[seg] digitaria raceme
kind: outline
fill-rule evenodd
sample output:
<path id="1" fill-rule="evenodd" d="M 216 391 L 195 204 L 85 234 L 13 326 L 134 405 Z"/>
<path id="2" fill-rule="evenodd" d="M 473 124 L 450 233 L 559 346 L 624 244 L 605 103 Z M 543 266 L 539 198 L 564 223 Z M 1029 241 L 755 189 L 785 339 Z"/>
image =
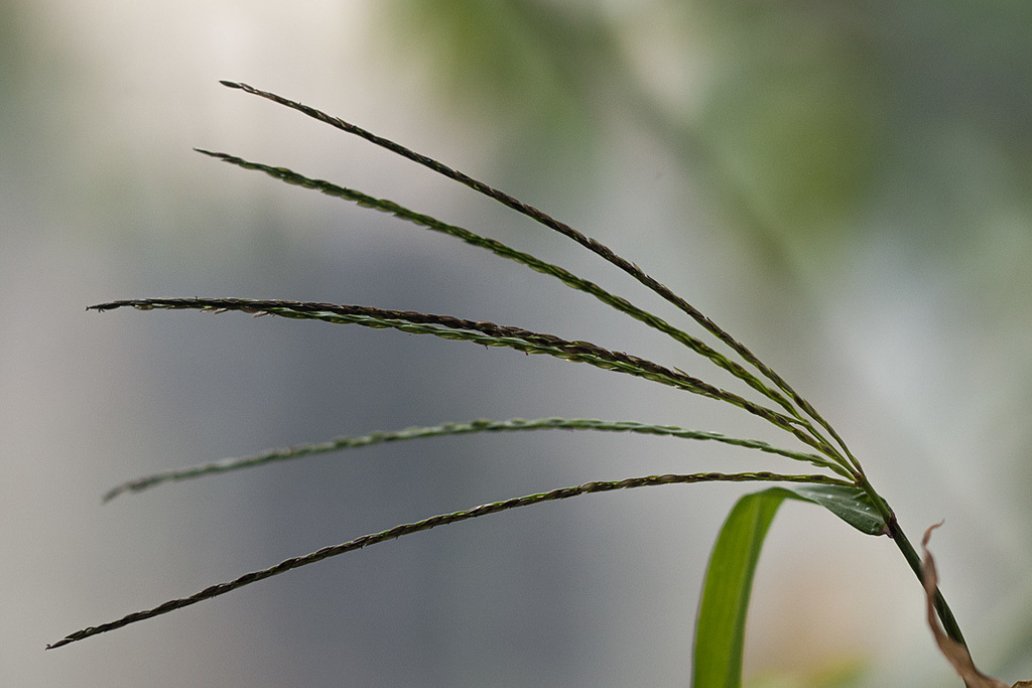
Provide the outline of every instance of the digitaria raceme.
<path id="1" fill-rule="evenodd" d="M 890 538 L 927 591 L 930 618 L 937 642 L 956 667 L 974 667 L 959 628 L 938 587 L 930 557 L 926 569 L 884 498 L 874 489 L 861 464 L 829 422 L 792 386 L 730 334 L 676 293 L 606 246 L 540 210 L 436 160 L 317 109 L 241 83 L 223 81 L 223 85 L 294 110 L 421 165 L 494 200 L 573 241 L 618 268 L 681 311 L 687 323 L 701 332 L 698 336 L 564 268 L 490 238 L 388 200 L 278 167 L 198 148 L 202 154 L 269 177 L 391 215 L 422 228 L 447 235 L 548 276 L 675 340 L 696 356 L 697 361 L 720 370 L 751 388 L 750 399 L 676 368 L 587 342 L 505 325 L 438 314 L 342 304 L 234 298 L 141 298 L 112 301 L 88 307 L 99 312 L 119 309 L 236 312 L 394 330 L 554 357 L 640 378 L 733 406 L 778 428 L 796 448 L 783 448 L 763 441 L 637 420 L 603 420 L 587 418 L 479 419 L 336 438 L 142 476 L 110 489 L 104 500 L 170 483 L 379 444 L 450 435 L 557 430 L 645 434 L 729 445 L 799 462 L 808 472 L 711 472 L 653 475 L 595 481 L 502 500 L 406 523 L 297 556 L 156 606 L 74 632 L 47 647 L 56 648 L 194 604 L 302 566 L 418 532 L 508 510 L 583 495 L 636 488 L 716 482 L 766 483 L 765 488 L 742 497 L 732 508 L 712 550 L 699 604 L 693 653 L 692 685 L 698 688 L 739 686 L 741 678 L 745 621 L 754 572 L 765 535 L 781 503 L 787 498 L 821 506 L 863 534 Z"/>

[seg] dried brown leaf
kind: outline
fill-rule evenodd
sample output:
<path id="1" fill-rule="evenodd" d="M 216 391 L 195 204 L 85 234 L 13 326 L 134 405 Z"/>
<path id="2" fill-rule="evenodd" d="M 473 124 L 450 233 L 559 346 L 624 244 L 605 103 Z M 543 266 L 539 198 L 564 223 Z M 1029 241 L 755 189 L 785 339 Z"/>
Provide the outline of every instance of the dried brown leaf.
<path id="1" fill-rule="evenodd" d="M 924 555 L 923 568 L 923 582 L 926 594 L 926 605 L 928 622 L 940 650 L 964 681 L 967 688 L 1008 688 L 1006 684 L 995 678 L 985 675 L 976 668 L 966 645 L 952 639 L 944 631 L 936 614 L 934 603 L 936 597 L 938 578 L 934 559 L 927 547 L 933 530 L 943 524 L 941 522 L 930 527 L 925 531 L 922 541 L 922 548 Z M 1019 681 L 1010 688 L 1032 688 L 1032 681 Z"/>

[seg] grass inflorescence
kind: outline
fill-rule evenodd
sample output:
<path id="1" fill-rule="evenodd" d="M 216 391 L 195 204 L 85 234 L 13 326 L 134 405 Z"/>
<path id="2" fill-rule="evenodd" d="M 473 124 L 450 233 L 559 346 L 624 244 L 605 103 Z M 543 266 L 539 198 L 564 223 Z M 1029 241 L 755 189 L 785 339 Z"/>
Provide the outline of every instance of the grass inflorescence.
<path id="1" fill-rule="evenodd" d="M 434 159 L 312 107 L 242 83 L 222 81 L 225 86 L 264 98 L 368 141 L 468 187 L 573 240 L 626 273 L 678 309 L 704 331 L 698 337 L 571 271 L 478 233 L 384 199 L 287 169 L 201 148 L 198 152 L 244 169 L 261 172 L 281 182 L 306 188 L 396 217 L 414 225 L 455 238 L 559 280 L 565 286 L 587 294 L 635 321 L 667 335 L 713 368 L 744 383 L 759 399 L 748 398 L 675 367 L 591 343 L 511 326 L 444 315 L 347 304 L 232 298 L 143 298 L 120 300 L 90 306 L 91 310 L 108 311 L 113 309 L 231 311 L 407 332 L 555 357 L 633 376 L 722 402 L 766 421 L 804 448 L 783 448 L 763 441 L 644 421 L 559 418 L 494 420 L 483 419 L 341 437 L 160 472 L 130 480 L 110 489 L 104 500 L 164 484 L 382 443 L 477 433 L 552 430 L 638 433 L 726 444 L 806 463 L 822 473 L 706 473 L 654 475 L 588 483 L 490 503 L 397 526 L 302 555 L 117 620 L 77 631 L 47 647 L 57 647 L 181 608 L 307 564 L 406 535 L 502 511 L 580 495 L 649 486 L 729 481 L 779 483 L 781 487 L 750 495 L 760 501 L 739 503 L 721 534 L 722 543 L 742 537 L 757 549 L 777 506 L 786 496 L 819 504 L 866 534 L 889 536 L 920 578 L 921 562 L 885 499 L 874 489 L 861 464 L 831 424 L 770 366 L 682 297 L 607 246 L 529 204 Z M 963 645 L 963 635 L 937 588 L 930 597 L 949 639 Z M 767 521 L 758 530 L 733 516 L 755 508 Z M 728 652 L 740 654 L 742 626 L 730 630 Z M 741 563 L 741 585 L 750 585 L 754 557 Z M 709 589 L 722 583 L 709 581 L 703 597 L 710 606 Z M 747 601 L 749 588 L 730 591 Z M 744 607 L 737 612 L 744 625 Z M 699 626 L 697 634 L 713 630 Z"/>

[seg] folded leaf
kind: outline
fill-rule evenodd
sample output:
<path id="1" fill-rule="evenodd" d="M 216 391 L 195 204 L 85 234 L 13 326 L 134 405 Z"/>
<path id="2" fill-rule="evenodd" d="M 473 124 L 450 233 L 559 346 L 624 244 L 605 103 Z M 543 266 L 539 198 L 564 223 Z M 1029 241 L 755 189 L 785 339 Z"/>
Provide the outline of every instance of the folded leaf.
<path id="1" fill-rule="evenodd" d="M 791 492 L 791 497 L 814 503 L 824 507 L 844 521 L 858 530 L 869 535 L 884 535 L 887 531 L 886 524 L 883 518 L 871 501 L 870 497 L 861 489 L 850 486 L 820 485 L 800 485 L 802 486 L 781 488 Z"/>

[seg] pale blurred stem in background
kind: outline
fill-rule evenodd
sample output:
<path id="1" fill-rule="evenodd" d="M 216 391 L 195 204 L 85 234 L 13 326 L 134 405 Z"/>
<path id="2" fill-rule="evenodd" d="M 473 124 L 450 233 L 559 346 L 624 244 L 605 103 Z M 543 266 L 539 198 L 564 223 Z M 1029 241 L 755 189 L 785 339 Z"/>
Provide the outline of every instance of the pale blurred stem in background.
<path id="1" fill-rule="evenodd" d="M 812 292 L 802 280 L 780 233 L 758 209 L 746 191 L 726 169 L 716 151 L 686 118 L 673 115 L 630 71 L 616 41 L 610 36 L 608 40 L 585 45 L 571 53 L 580 57 L 586 55 L 591 70 L 606 74 L 614 91 L 626 95 L 619 105 L 626 107 L 662 142 L 667 150 L 673 150 L 686 167 L 697 172 L 695 178 L 700 181 L 722 211 L 746 232 L 771 270 L 789 279 L 794 304 L 803 301 L 810 312 L 818 311 Z M 861 474 L 862 487 L 869 494 L 888 524 L 889 535 L 920 582 L 922 578 L 921 560 L 887 503 Z M 963 634 L 949 606 L 940 592 L 936 596 L 935 605 L 948 636 L 964 644 Z"/>
<path id="2" fill-rule="evenodd" d="M 624 59 L 619 54 L 614 41 L 609 41 L 591 57 L 605 65 L 602 69 L 612 80 L 617 91 L 628 94 L 623 104 L 629 106 L 636 117 L 664 143 L 666 149 L 677 151 L 677 156 L 685 165 L 698 173 L 696 177 L 720 207 L 761 247 L 758 251 L 768 264 L 773 263 L 773 270 L 790 279 L 794 302 L 805 301 L 805 307 L 812 312 L 818 311 L 812 292 L 801 278 L 779 233 L 756 207 L 749 195 L 725 168 L 715 150 L 685 118 L 675 116 L 631 74 Z M 870 496 L 888 525 L 888 533 L 919 581 L 923 580 L 921 559 L 887 503 L 861 473 L 861 486 Z M 935 606 L 948 635 L 962 644 L 966 644 L 958 623 L 941 592 L 937 592 Z"/>

